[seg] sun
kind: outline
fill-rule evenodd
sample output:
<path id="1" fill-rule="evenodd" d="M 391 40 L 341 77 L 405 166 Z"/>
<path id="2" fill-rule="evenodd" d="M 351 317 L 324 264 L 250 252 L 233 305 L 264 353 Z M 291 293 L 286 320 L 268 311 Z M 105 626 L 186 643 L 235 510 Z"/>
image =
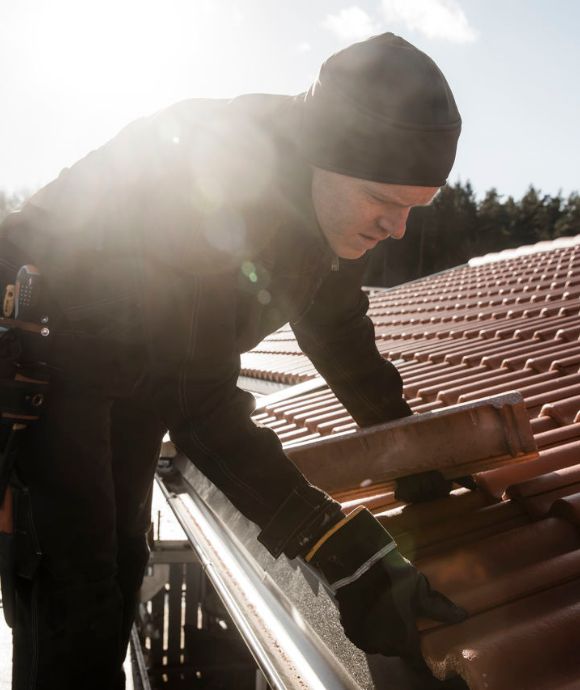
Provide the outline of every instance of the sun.
<path id="1" fill-rule="evenodd" d="M 30 28 L 34 35 L 33 72 L 38 83 L 55 103 L 66 102 L 68 108 L 88 102 L 97 102 L 124 113 L 141 113 L 164 104 L 183 88 L 184 76 L 189 72 L 191 86 L 195 85 L 198 76 L 202 76 L 204 82 L 219 79 L 217 71 L 212 72 L 211 48 L 212 38 L 220 29 L 220 16 L 215 4 L 193 0 L 170 0 L 165 2 L 148 0 L 102 0 L 95 2 L 76 0 L 54 0 L 39 5 Z"/>

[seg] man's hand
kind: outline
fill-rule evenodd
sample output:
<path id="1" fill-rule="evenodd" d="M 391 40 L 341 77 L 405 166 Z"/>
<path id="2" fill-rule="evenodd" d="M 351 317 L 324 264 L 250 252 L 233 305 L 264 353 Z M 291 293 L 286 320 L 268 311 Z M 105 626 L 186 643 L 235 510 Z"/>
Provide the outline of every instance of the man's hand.
<path id="1" fill-rule="evenodd" d="M 415 619 L 420 616 L 447 623 L 457 623 L 465 619 L 468 614 L 442 594 L 431 589 L 427 578 L 395 550 L 394 550 L 351 584 L 341 588 L 336 592 L 341 622 L 348 638 L 358 647 L 368 653 L 379 653 L 388 656 L 401 656 L 413 663 L 421 662 L 420 642 Z"/>
<path id="2" fill-rule="evenodd" d="M 455 483 L 462 487 L 472 490 L 476 489 L 476 484 L 472 476 L 465 476 L 452 479 L 446 479 L 438 470 L 434 470 L 401 477 L 396 480 L 395 499 L 409 503 L 419 503 L 434 500 L 448 496 Z"/>
<path id="3" fill-rule="evenodd" d="M 431 589 L 426 577 L 399 553 L 392 538 L 368 510 L 364 509 L 354 512 L 323 535 L 306 556 L 306 560 L 322 573 L 336 597 L 345 634 L 357 647 L 368 653 L 379 653 L 389 656 L 400 656 L 417 665 L 423 665 L 416 619 L 421 616 L 447 623 L 456 623 L 465 619 L 468 614 L 442 594 Z"/>

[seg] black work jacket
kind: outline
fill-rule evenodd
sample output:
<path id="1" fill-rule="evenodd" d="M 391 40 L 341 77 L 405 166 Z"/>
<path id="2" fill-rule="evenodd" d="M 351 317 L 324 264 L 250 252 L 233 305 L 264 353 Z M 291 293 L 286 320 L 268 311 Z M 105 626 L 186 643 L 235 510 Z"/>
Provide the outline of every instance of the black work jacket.
<path id="1" fill-rule="evenodd" d="M 3 243 L 21 250 L 20 260 L 38 264 L 60 317 L 60 333 L 93 337 L 118 355 L 109 372 L 101 371 L 102 362 L 90 346 L 82 345 L 83 368 L 114 384 L 129 371 L 130 387 L 153 399 L 174 442 L 247 516 L 263 527 L 290 491 L 305 480 L 284 453 L 275 434 L 252 423 L 253 396 L 237 388 L 241 354 L 289 321 L 300 345 L 360 425 L 378 423 L 407 414 L 399 374 L 377 351 L 372 323 L 366 315 L 368 301 L 360 287 L 365 260 L 337 261 L 320 231 L 311 204 L 311 169 L 298 153 L 300 107 L 296 99 L 280 96 L 244 96 L 233 101 L 189 100 L 128 126 L 115 138 L 64 172 L 3 224 Z M 64 376 L 82 378 L 65 355 L 58 360 Z"/>

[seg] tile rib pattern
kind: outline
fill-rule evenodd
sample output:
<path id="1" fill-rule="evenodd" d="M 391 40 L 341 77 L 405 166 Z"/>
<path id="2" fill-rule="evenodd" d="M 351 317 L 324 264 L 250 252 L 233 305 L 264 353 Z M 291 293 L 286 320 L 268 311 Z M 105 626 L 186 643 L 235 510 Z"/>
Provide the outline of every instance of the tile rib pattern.
<path id="1" fill-rule="evenodd" d="M 440 679 L 459 673 L 473 690 L 506 690 L 514 688 L 564 690 L 580 687 L 580 413 L 580 240 L 571 238 L 474 260 L 471 264 L 388 290 L 369 290 L 370 309 L 380 353 L 396 363 L 403 377 L 405 394 L 414 412 L 424 412 L 513 390 L 521 392 L 539 451 L 538 459 L 479 473 L 477 491 L 456 490 L 447 498 L 412 506 L 397 503 L 392 494 L 377 485 L 353 486 L 351 492 L 337 496 L 349 508 L 364 501 L 398 541 L 400 549 L 428 575 L 433 585 L 465 606 L 472 616 L 463 624 L 448 627 L 421 621 L 423 649 L 432 670 Z M 357 433 L 358 427 L 328 387 L 260 409 L 255 422 L 274 428 L 289 450 L 307 441 L 331 439 Z M 288 326 L 266 339 L 242 360 L 244 375 L 293 384 L 316 376 L 316 371 L 300 351 Z"/>

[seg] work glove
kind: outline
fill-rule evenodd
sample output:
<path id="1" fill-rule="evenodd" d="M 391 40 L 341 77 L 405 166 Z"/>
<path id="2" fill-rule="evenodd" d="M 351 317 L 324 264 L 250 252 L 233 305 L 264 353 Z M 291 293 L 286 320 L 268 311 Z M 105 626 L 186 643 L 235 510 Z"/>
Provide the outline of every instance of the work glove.
<path id="1" fill-rule="evenodd" d="M 477 488 L 472 476 L 465 476 L 447 480 L 437 469 L 397 478 L 395 482 L 395 498 L 406 503 L 420 503 L 446 497 L 453 488 L 454 483 L 471 490 Z M 384 421 L 392 421 L 414 415 L 405 398 L 399 398 L 389 406 L 389 411 Z"/>
<path id="2" fill-rule="evenodd" d="M 419 616 L 446 623 L 459 623 L 467 617 L 467 613 L 442 594 L 431 589 L 427 578 L 400 554 L 393 539 L 367 509 L 361 507 L 336 524 L 321 537 L 305 556 L 305 560 L 323 576 L 335 597 L 346 636 L 365 653 L 402 657 L 417 667 L 424 667 L 416 621 Z"/>
<path id="3" fill-rule="evenodd" d="M 476 486 L 474 479 L 470 476 L 459 477 L 452 480 L 445 478 L 438 470 L 433 470 L 398 478 L 395 483 L 395 499 L 409 503 L 418 503 L 446 497 L 452 489 L 454 483 L 471 490 L 475 490 Z"/>

